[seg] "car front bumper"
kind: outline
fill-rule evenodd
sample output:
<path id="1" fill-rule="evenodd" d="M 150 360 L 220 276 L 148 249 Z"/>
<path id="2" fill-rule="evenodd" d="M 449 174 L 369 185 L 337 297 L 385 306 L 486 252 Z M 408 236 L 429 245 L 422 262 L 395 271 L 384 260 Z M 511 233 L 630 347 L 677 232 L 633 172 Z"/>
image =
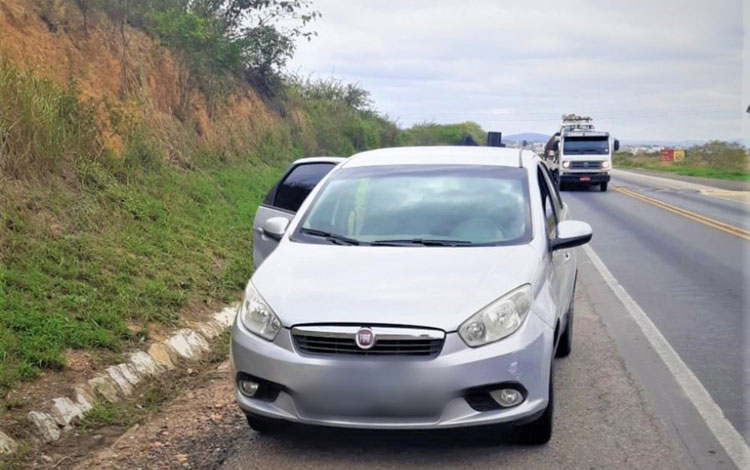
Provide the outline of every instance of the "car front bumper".
<path id="1" fill-rule="evenodd" d="M 232 330 L 231 362 L 236 401 L 245 412 L 299 423 L 339 427 L 382 429 L 432 429 L 504 423 L 522 423 L 533 419 L 544 411 L 548 403 L 550 370 L 553 352 L 553 330 L 535 314 L 530 313 L 519 330 L 509 337 L 497 342 L 477 348 L 469 348 L 455 332 L 447 334 L 441 353 L 433 358 L 338 356 L 307 355 L 297 351 L 289 329 L 283 329 L 272 343 L 249 332 L 236 320 Z M 525 392 L 525 400 L 514 407 L 479 411 L 471 406 L 466 398 L 468 392 L 508 383 L 520 385 Z M 236 380 L 244 374 L 272 383 L 281 390 L 270 399 L 248 398 L 239 391 Z M 379 407 L 399 409 L 398 414 L 362 413 L 336 412 L 337 405 L 348 401 L 367 405 L 369 401 L 377 401 Z M 325 413 L 311 412 L 302 403 L 310 396 L 327 399 L 329 405 Z M 430 403 L 436 412 L 428 414 L 410 413 L 409 406 Z"/>
<path id="2" fill-rule="evenodd" d="M 560 175 L 560 181 L 563 183 L 596 184 L 605 183 L 610 181 L 610 176 L 608 172 L 600 172 L 596 173 L 586 172 L 562 172 Z"/>

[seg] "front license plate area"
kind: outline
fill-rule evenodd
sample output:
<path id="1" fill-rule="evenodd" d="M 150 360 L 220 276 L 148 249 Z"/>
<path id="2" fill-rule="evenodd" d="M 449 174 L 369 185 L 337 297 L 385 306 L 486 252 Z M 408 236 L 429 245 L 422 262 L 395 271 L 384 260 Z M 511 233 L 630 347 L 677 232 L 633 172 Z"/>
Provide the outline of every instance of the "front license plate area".
<path id="1" fill-rule="evenodd" d="M 591 180 L 591 178 L 589 177 L 580 177 L 579 181 L 584 182 L 590 182 Z"/>

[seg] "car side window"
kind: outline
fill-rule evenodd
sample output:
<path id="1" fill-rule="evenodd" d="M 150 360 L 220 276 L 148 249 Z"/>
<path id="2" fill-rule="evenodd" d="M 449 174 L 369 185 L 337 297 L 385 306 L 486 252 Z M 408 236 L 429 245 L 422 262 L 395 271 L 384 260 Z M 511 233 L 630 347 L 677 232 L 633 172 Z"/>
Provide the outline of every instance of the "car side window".
<path id="1" fill-rule="evenodd" d="M 267 197 L 265 203 L 279 209 L 291 212 L 296 212 L 318 182 L 328 174 L 335 166 L 333 163 L 326 162 L 324 163 L 309 163 L 301 164 L 292 168 Z"/>
<path id="2" fill-rule="evenodd" d="M 540 193 L 547 232 L 549 239 L 553 239 L 556 235 L 556 228 L 558 221 L 557 212 L 553 198 L 551 195 L 553 191 L 545 176 L 541 167 L 538 170 L 538 184 L 540 191 Z"/>

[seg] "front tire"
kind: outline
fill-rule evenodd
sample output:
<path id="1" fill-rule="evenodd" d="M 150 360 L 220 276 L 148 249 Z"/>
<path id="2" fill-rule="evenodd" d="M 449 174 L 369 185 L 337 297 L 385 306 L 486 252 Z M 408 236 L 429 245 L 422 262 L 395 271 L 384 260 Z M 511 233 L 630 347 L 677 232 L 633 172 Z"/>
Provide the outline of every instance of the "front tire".
<path id="1" fill-rule="evenodd" d="M 556 350 L 555 357 L 560 358 L 568 357 L 572 350 L 573 319 L 574 317 L 573 312 L 573 308 L 572 303 L 569 310 L 567 314 L 567 322 L 565 330 L 560 337 L 558 345 Z"/>
<path id="2" fill-rule="evenodd" d="M 553 429 L 554 401 L 554 376 L 553 372 L 554 362 L 550 367 L 549 392 L 549 398 L 547 407 L 541 416 L 534 421 L 517 427 L 518 435 L 518 440 L 521 444 L 530 445 L 543 445 L 549 442 L 551 438 Z"/>
<path id="3" fill-rule="evenodd" d="M 577 282 L 577 272 L 574 281 L 573 290 L 570 304 L 567 314 L 567 321 L 565 330 L 561 336 L 555 353 L 555 357 L 560 358 L 569 356 L 572 350 L 573 333 L 574 303 L 575 293 Z"/>
<path id="4" fill-rule="evenodd" d="M 245 412 L 247 421 L 250 428 L 255 431 L 262 434 L 273 434 L 281 431 L 288 427 L 288 423 L 282 420 L 270 418 L 251 413 Z"/>
<path id="5" fill-rule="evenodd" d="M 600 191 L 602 192 L 606 192 L 608 187 L 608 182 L 602 182 L 604 183 L 600 183 Z"/>

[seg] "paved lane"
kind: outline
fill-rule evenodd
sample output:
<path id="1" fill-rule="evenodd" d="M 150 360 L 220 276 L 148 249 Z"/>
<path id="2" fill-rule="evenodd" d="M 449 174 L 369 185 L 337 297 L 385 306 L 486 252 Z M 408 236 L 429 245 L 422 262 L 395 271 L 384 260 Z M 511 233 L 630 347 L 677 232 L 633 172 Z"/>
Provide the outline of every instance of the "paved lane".
<path id="1" fill-rule="evenodd" d="M 668 180 L 647 175 L 643 175 L 616 170 L 613 174 L 615 178 L 611 186 L 619 186 L 678 207 L 745 229 L 750 231 L 750 192 L 729 191 L 688 182 L 676 180 Z M 728 194 L 739 194 L 742 196 L 733 198 Z"/>
<path id="2" fill-rule="evenodd" d="M 574 217 L 591 223 L 595 233 L 592 246 L 612 273 L 649 316 L 679 355 L 698 378 L 735 428 L 748 440 L 748 411 L 750 404 L 746 391 L 750 388 L 750 346 L 747 316 L 749 273 L 750 242 L 633 197 L 618 192 L 572 191 L 563 193 L 563 198 L 570 206 Z M 702 194 L 691 185 L 672 180 L 666 181 L 618 172 L 611 183 L 611 187 L 621 187 L 725 223 L 748 229 L 748 207 L 745 203 Z"/>

